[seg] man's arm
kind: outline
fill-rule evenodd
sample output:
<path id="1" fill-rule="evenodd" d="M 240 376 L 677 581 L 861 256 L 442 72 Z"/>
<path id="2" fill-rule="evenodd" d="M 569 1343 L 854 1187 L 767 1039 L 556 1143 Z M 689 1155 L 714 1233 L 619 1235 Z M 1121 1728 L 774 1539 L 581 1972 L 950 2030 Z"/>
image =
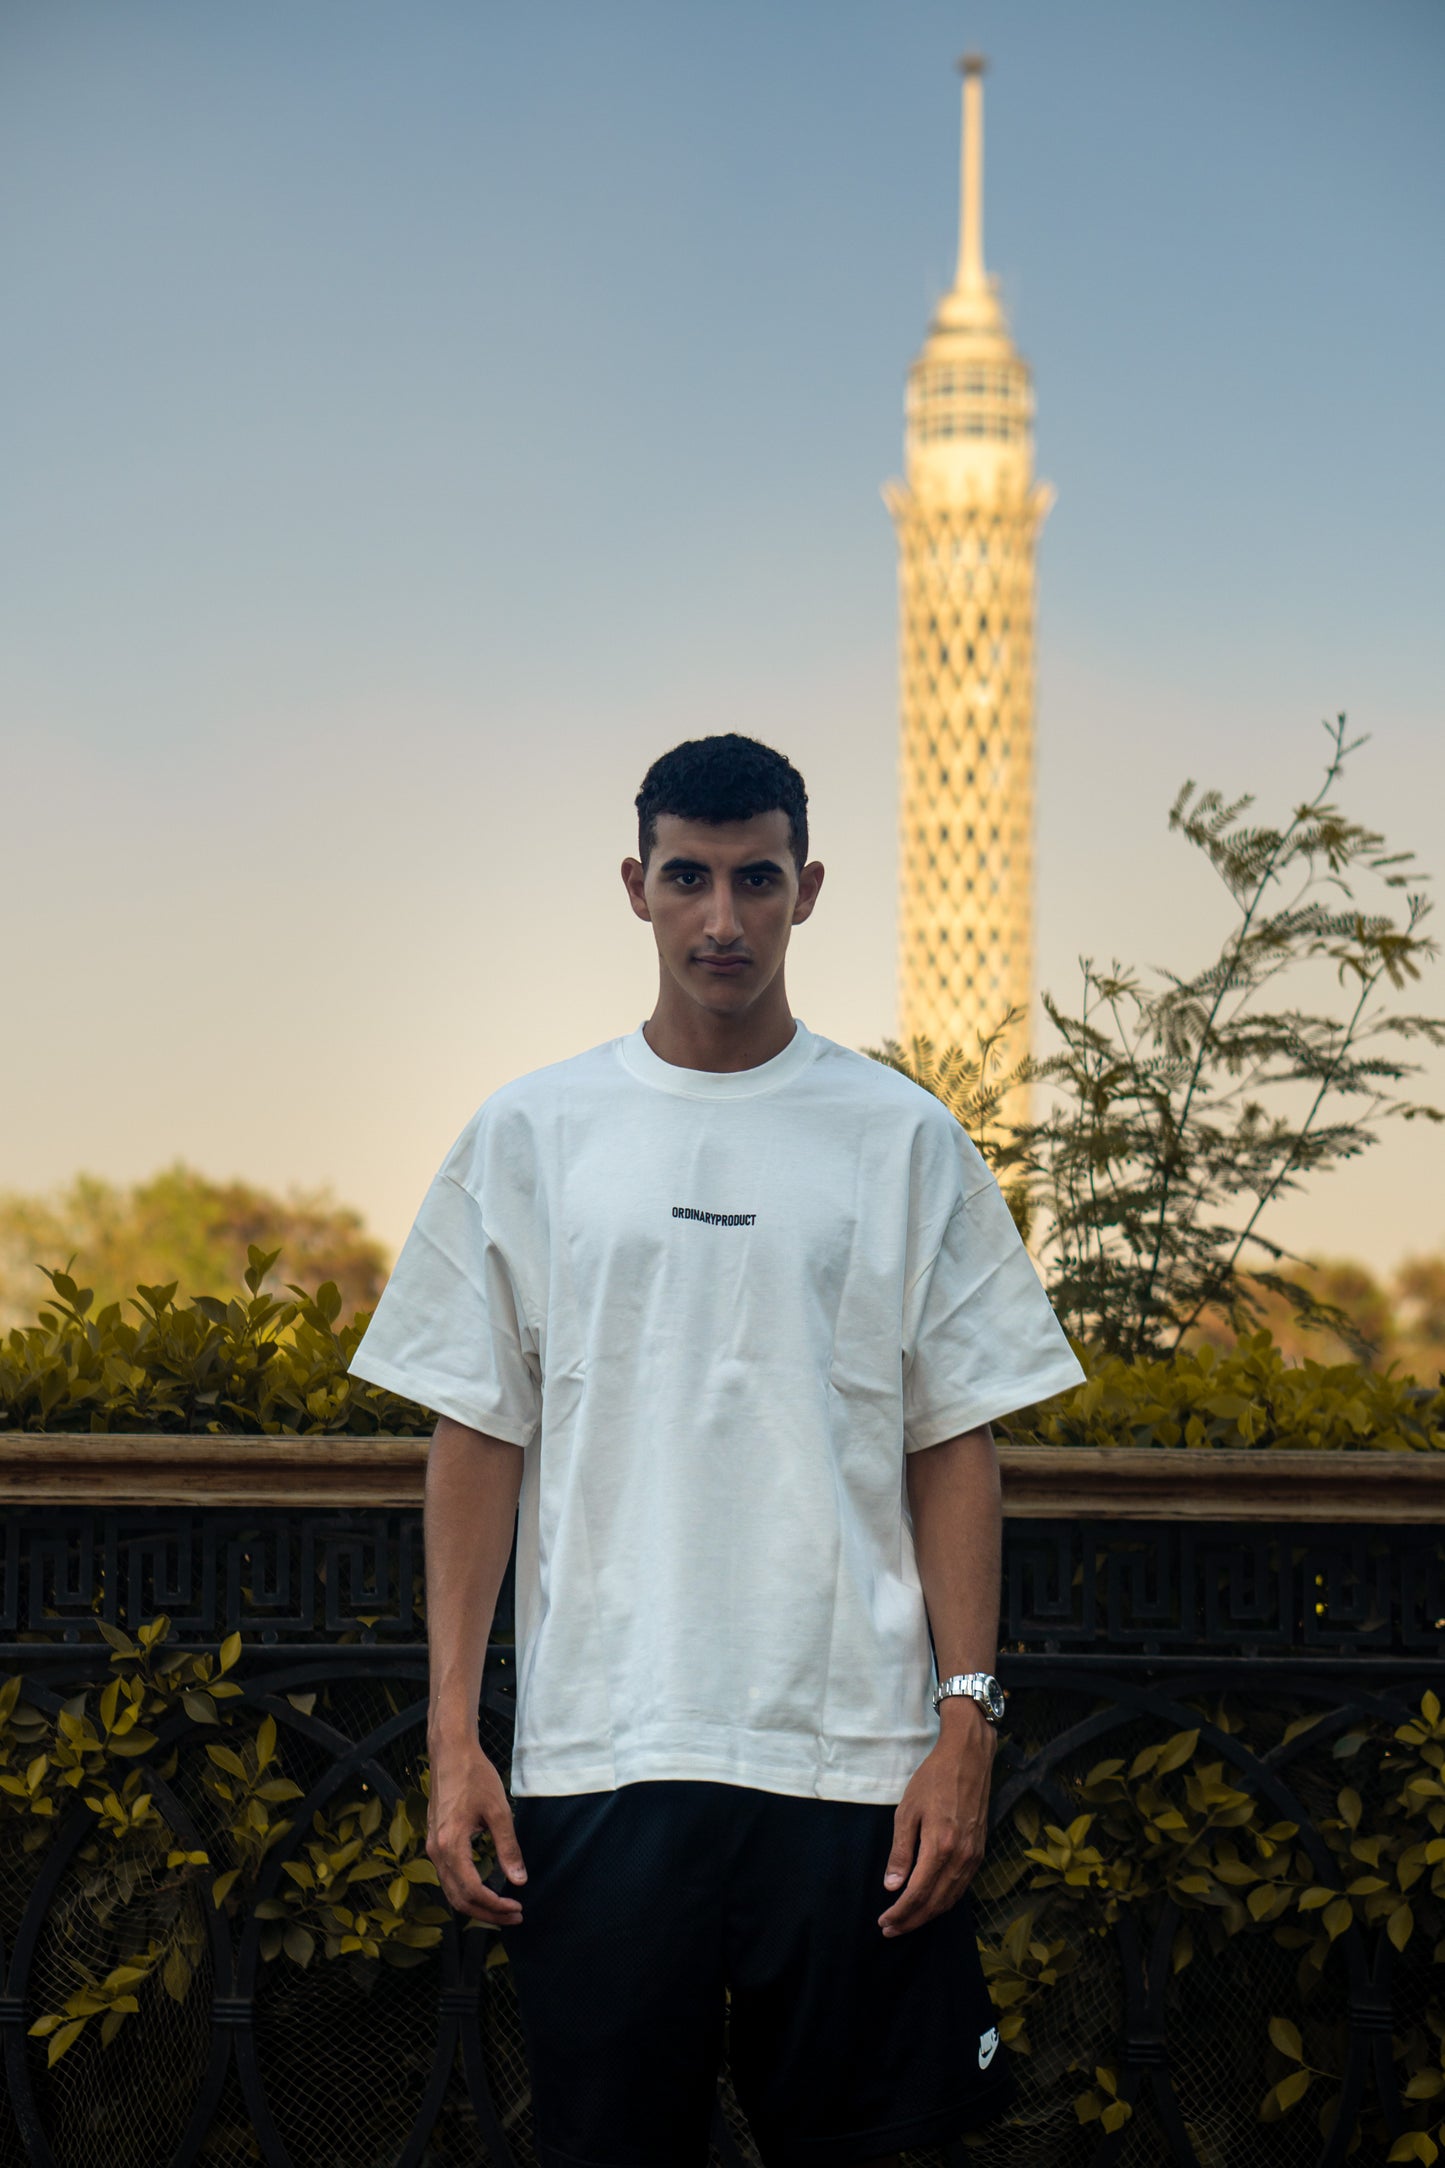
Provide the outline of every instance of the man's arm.
<path id="1" fill-rule="evenodd" d="M 524 1457 L 522 1448 L 443 1417 L 439 1419 L 428 1454 L 424 1500 L 424 1539 L 430 1684 L 427 1737 L 431 1781 L 427 1851 L 451 1905 L 491 1925 L 516 1925 L 523 1916 L 517 1899 L 495 1893 L 483 1883 L 471 1852 L 476 1830 L 488 1829 L 500 1864 L 514 1883 L 526 1880 L 502 1776 L 480 1747 L 478 1713 L 486 1651 L 497 1599 L 511 1549 Z"/>
<path id="2" fill-rule="evenodd" d="M 991 1672 L 996 1665 L 1001 1573 L 1001 1490 L 997 1454 L 989 1425 L 906 1455 L 905 1470 L 917 1562 L 941 1679 L 968 1670 Z M 949 1697 L 940 1704 L 938 1743 L 915 1772 L 898 1807 L 885 1885 L 895 1889 L 909 1877 L 896 1902 L 879 1917 L 885 1936 L 908 1931 L 955 1904 L 982 1862 L 987 1832 L 987 1808 L 996 1735 L 979 1705 L 967 1697 Z"/>

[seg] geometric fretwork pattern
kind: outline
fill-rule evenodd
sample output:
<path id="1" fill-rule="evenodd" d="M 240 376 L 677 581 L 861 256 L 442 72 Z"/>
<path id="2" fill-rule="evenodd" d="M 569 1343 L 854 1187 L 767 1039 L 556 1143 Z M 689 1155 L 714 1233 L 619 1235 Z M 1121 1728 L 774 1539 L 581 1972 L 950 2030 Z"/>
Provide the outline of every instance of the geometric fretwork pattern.
<path id="1" fill-rule="evenodd" d="M 889 493 L 899 541 L 901 705 L 899 977 L 900 1036 L 925 1033 L 939 1045 L 956 1041 L 976 1053 L 979 1033 L 994 1029 L 1012 1004 L 1024 1015 L 995 1053 L 995 1075 L 1027 1051 L 1027 1023 L 1033 988 L 1033 629 L 1035 545 L 1046 496 L 1032 490 L 959 503 L 920 501 L 902 485 Z M 1021 1090 L 1011 1107 L 1016 1119 L 1027 1118 Z"/>

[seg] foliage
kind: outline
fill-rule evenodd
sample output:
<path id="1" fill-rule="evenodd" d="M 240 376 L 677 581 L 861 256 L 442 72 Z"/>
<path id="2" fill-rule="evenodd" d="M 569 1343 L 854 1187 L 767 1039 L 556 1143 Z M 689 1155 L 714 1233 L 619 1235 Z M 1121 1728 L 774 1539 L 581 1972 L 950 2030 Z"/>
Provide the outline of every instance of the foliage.
<path id="1" fill-rule="evenodd" d="M 1379 1276 L 1361 1260 L 1323 1256 L 1296 1268 L 1295 1276 L 1324 1303 L 1334 1304 L 1350 1318 L 1359 1347 L 1352 1349 L 1332 1329 L 1300 1320 L 1292 1305 L 1245 1273 L 1241 1276 L 1259 1300 L 1258 1326 L 1267 1329 L 1289 1362 L 1309 1357 L 1336 1363 L 1354 1354 L 1364 1367 L 1430 1380 L 1445 1374 L 1445 1254 L 1406 1254 L 1388 1275 Z M 1207 1341 L 1221 1348 L 1233 1345 L 1235 1336 L 1218 1312 L 1211 1309 L 1181 1337 L 1180 1346 L 1197 1346 Z"/>
<path id="2" fill-rule="evenodd" d="M 338 1285 L 346 1309 L 373 1307 L 387 1278 L 388 1257 L 355 1210 L 337 1203 L 326 1190 L 281 1197 L 243 1181 L 216 1182 L 179 1163 L 125 1189 L 83 1172 L 56 1196 L 0 1194 L 0 1324 L 22 1322 L 32 1315 L 40 1292 L 36 1266 L 48 1258 L 78 1259 L 101 1304 L 124 1298 L 139 1282 L 162 1283 L 173 1279 L 186 1294 L 235 1283 L 253 1244 L 283 1251 L 295 1276 L 313 1284 L 327 1279 Z"/>
<path id="3" fill-rule="evenodd" d="M 128 1320 L 117 1303 L 93 1314 L 93 1296 L 64 1272 L 49 1271 L 55 1297 L 31 1326 L 12 1328 L 0 1350 L 0 1431 L 429 1435 L 434 1418 L 414 1403 L 346 1374 L 371 1313 L 340 1323 L 340 1293 L 328 1282 L 312 1296 L 293 1284 L 286 1302 L 263 1290 L 277 1254 L 251 1249 L 243 1299 L 202 1295 L 181 1303 L 174 1285 L 140 1288 Z M 1085 1384 L 1008 1418 L 997 1427 L 1013 1442 L 1084 1446 L 1367 1448 L 1396 1452 L 1445 1449 L 1445 1385 L 1430 1392 L 1350 1364 L 1287 1363 L 1263 1329 L 1221 1354 L 1211 1343 L 1135 1364 L 1075 1345 L 1088 1374 Z"/>
<path id="4" fill-rule="evenodd" d="M 1292 1450 L 1372 1449 L 1393 1452 L 1445 1450 L 1445 1383 L 1430 1390 L 1350 1364 L 1286 1363 L 1266 1330 L 1241 1334 L 1233 1351 L 1223 1354 L 1210 1344 L 1133 1362 L 1075 1347 L 1089 1374 L 1084 1384 L 996 1425 L 1011 1442 L 1080 1447 L 1136 1446 Z"/>
<path id="5" fill-rule="evenodd" d="M 1410 852 L 1386 852 L 1381 836 L 1345 816 L 1327 798 L 1351 751 L 1339 716 L 1325 782 L 1282 829 L 1240 824 L 1252 796 L 1225 805 L 1218 791 L 1182 785 L 1168 822 L 1209 857 L 1240 917 L 1217 959 L 1185 979 L 1166 971 L 1163 991 L 1148 990 L 1118 961 L 1104 974 L 1084 957 L 1083 1015 L 1065 1016 L 1047 992 L 1041 998 L 1064 1049 L 1042 1061 L 1029 1054 L 997 1081 L 988 1079 L 990 1053 L 1024 1013 L 1016 1005 L 980 1043 L 979 1060 L 922 1041 L 868 1050 L 938 1092 L 977 1133 L 1027 1237 L 1042 1217 L 1041 1266 L 1061 1322 L 1073 1337 L 1123 1358 L 1168 1353 L 1206 1316 L 1219 1315 L 1238 1333 L 1259 1319 L 1261 1289 L 1285 1299 L 1302 1321 L 1330 1328 L 1362 1356 L 1369 1346 L 1347 1312 L 1271 1262 L 1296 1255 L 1265 1235 L 1257 1223 L 1274 1197 L 1377 1139 L 1362 1117 L 1326 1119 L 1330 1098 L 1364 1103 L 1364 1114 L 1443 1120 L 1441 1109 L 1387 1095 L 1382 1087 L 1415 1070 L 1366 1045 L 1384 1033 L 1445 1046 L 1445 1018 L 1365 1013 L 1382 978 L 1398 989 L 1439 946 L 1414 930 L 1433 907 L 1419 890 L 1407 891 L 1407 923 L 1361 908 L 1346 873 L 1362 870 L 1404 889 Z M 1287 967 L 1327 958 L 1355 995 L 1344 1020 L 1292 1008 L 1250 1014 L 1251 999 Z M 1058 1081 L 1061 1102 L 1042 1122 L 1006 1122 L 999 1111 L 1015 1085 Z M 1301 1120 L 1267 1111 L 1263 1094 L 1304 1085 L 1309 1102 Z M 1343 908 L 1307 896 L 1319 880 L 1343 893 Z M 1299 891 L 1270 910 L 1271 890 L 1300 874 Z M 1241 1268 L 1246 1242 L 1267 1252 L 1270 1265 Z"/>
<path id="6" fill-rule="evenodd" d="M 262 1290 L 279 1254 L 251 1246 L 245 1276 L 246 1299 L 201 1295 L 179 1304 L 176 1283 L 140 1287 L 131 1304 L 139 1318 L 127 1319 L 119 1303 L 109 1303 L 92 1317 L 93 1293 L 59 1270 L 47 1269 L 55 1297 L 32 1326 L 12 1328 L 0 1348 L 0 1429 L 183 1432 L 430 1434 L 434 1420 L 414 1403 L 347 1375 L 348 1364 L 365 1330 L 369 1311 L 340 1326 L 341 1296 L 334 1283 L 324 1283 L 312 1297 L 293 1284 L 290 1302 Z"/>
<path id="7" fill-rule="evenodd" d="M 1392 2134 L 1378 2114 L 1373 2139 L 1395 2160 L 1435 2161 L 1445 2144 L 1442 1974 L 1445 1946 L 1445 1733 L 1439 1698 L 1427 1690 L 1416 1714 L 1397 1724 L 1373 1720 L 1333 1738 L 1321 1731 L 1336 1778 L 1292 1771 L 1296 1797 L 1306 1800 L 1326 1856 L 1314 1857 L 1296 1822 L 1277 1816 L 1232 1763 L 1228 1749 L 1241 1721 L 1223 1700 L 1191 1728 L 1142 1746 L 1131 1758 L 1102 1759 L 1065 1789 L 1073 1811 L 1054 1820 L 1032 1795 L 1015 1803 L 1004 1844 L 995 1838 L 976 1885 L 991 1920 L 983 1955 L 1006 2046 L 1032 2057 L 1057 1983 L 1078 1969 L 1087 1941 L 1109 1936 L 1127 1916 L 1141 1941 L 1172 1915 L 1171 1976 L 1218 1961 L 1241 1938 L 1264 1935 L 1294 1957 L 1294 2007 L 1268 2019 L 1274 2075 L 1248 2112 L 1269 2124 L 1311 2101 L 1321 2134 L 1328 2132 L 1338 2103 L 1345 2048 L 1345 2020 L 1322 1989 L 1334 1944 L 1353 1928 L 1399 1955 L 1419 1948 L 1421 1970 L 1434 1986 L 1415 2008 L 1399 2003 L 1392 2047 L 1400 2090 L 1415 2128 Z M 1075 2114 L 1112 2132 L 1133 2113 L 1114 2068 L 1085 2062 L 1068 2065 L 1085 2082 L 1075 2096 Z M 1307 1748 L 1326 1715 L 1284 1718 L 1267 1760 L 1277 1764 L 1289 1748 Z"/>
<path id="8" fill-rule="evenodd" d="M 171 1621 L 162 1614 L 141 1627 L 135 1640 L 105 1621 L 96 1622 L 111 1645 L 111 1677 L 89 1709 L 93 1688 L 72 1694 L 51 1726 L 41 1711 L 24 1700 L 18 1673 L 0 1687 L 0 1844 L 38 1855 L 52 1839 L 62 1813 L 81 1799 L 94 1815 L 93 1833 L 77 1854 L 83 1891 L 92 1909 L 107 1917 L 128 1901 L 143 1915 L 127 1936 L 127 1955 L 100 1979 L 82 1975 L 59 2008 L 42 2013 L 28 2029 L 47 2041 L 47 2063 L 55 2064 L 97 2017 L 102 2046 L 108 2046 L 150 1982 L 179 2004 L 185 2000 L 207 1952 L 201 1906 L 221 1907 L 232 1918 L 248 1907 L 266 1923 L 258 1942 L 263 1959 L 308 1966 L 317 1955 L 369 1965 L 415 1967 L 439 1941 L 450 1910 L 434 1899 L 438 1875 L 424 1852 L 430 1775 L 424 1768 L 387 1817 L 381 1800 L 369 1790 L 314 1814 L 302 1854 L 286 1859 L 278 1895 L 254 1899 L 268 1856 L 295 1827 L 283 1808 L 303 1793 L 281 1768 L 277 1724 L 270 1712 L 243 1728 L 234 1705 L 244 1690 L 227 1676 L 241 1655 L 241 1634 L 231 1634 L 216 1655 L 165 1650 Z M 185 1721 L 214 1736 L 205 1738 L 203 1787 L 211 1799 L 224 1865 L 207 1850 L 179 1847 L 156 1807 L 154 1785 L 177 1777 Z M 286 1697 L 308 1715 L 317 1696 L 304 1692 Z"/>
<path id="9" fill-rule="evenodd" d="M 1326 1980 L 1336 1943 L 1352 1931 L 1413 1963 L 1424 1987 L 1399 2001 L 1391 2050 L 1400 2102 L 1395 2128 L 1367 2106 L 1367 2136 L 1394 2161 L 1436 2162 L 1444 2142 L 1445 1737 L 1439 1697 L 1425 1691 L 1414 1713 L 1360 1719 L 1343 1733 L 1328 1712 L 1292 1718 L 1284 1706 L 1252 1710 L 1268 1735 L 1245 1744 L 1242 1717 L 1224 1700 L 1198 1704 L 1195 1724 L 1048 1782 L 1051 1798 L 1024 1793 L 1002 1814 L 978 1880 L 984 1962 L 1005 2045 L 1073 2103 L 1076 2118 L 1114 2132 L 1135 2112 L 1120 2072 L 1080 2036 L 1070 1997 L 1091 1949 L 1127 1925 L 1141 1946 L 1164 1926 L 1172 1996 L 1186 1975 L 1204 1974 L 1224 2027 L 1255 2024 L 1269 2036 L 1222 2043 L 1237 2068 L 1264 2067 L 1264 2093 L 1225 2102 L 1222 2112 L 1255 2128 L 1306 2111 L 1328 2132 L 1339 2098 L 1347 2022 Z M 287 1771 L 283 1732 L 232 1677 L 242 1646 L 233 1633 L 214 1655 L 166 1649 L 171 1622 L 162 1614 L 131 1637 L 105 1622 L 111 1676 L 71 1694 L 52 1718 L 26 1699 L 18 1673 L 0 1687 L 0 1848 L 40 1866 L 66 1812 L 82 1801 L 94 1817 L 71 1879 L 94 1916 L 107 1922 L 115 1962 L 102 1974 L 74 1958 L 74 1986 L 29 2026 L 54 2065 L 96 2020 L 105 2047 L 150 1994 L 185 2002 L 205 1961 L 205 1908 L 261 1919 L 260 1955 L 270 1964 L 414 1967 L 432 1960 L 449 1915 L 424 1848 L 430 1778 L 423 1762 L 390 1809 L 367 1787 L 316 1812 L 299 1846 L 292 1809 L 302 1790 Z M 1262 1936 L 1289 1954 L 1293 1989 L 1264 2019 L 1231 2008 L 1229 1962 Z M 157 1805 L 157 1784 L 180 1790 L 197 1748 L 210 1846 L 179 1845 Z M 1310 1832 L 1259 1797 L 1253 1771 L 1284 1767 Z M 310 1720 L 319 1696 L 307 1691 L 285 1697 Z M 279 1878 L 267 1868 L 286 1843 Z"/>

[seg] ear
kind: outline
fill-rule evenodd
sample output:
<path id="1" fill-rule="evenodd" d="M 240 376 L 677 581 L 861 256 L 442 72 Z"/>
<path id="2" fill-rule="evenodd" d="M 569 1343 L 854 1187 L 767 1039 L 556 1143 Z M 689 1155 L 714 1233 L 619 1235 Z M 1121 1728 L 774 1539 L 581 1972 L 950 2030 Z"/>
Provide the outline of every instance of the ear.
<path id="1" fill-rule="evenodd" d="M 644 894 L 645 872 L 639 859 L 628 857 L 621 862 L 620 873 L 634 913 L 642 920 L 650 922 L 651 916 Z"/>
<path id="2" fill-rule="evenodd" d="M 825 869 L 821 861 L 810 861 L 803 869 L 799 877 L 798 894 L 792 916 L 792 924 L 800 924 L 810 916 L 823 882 Z"/>

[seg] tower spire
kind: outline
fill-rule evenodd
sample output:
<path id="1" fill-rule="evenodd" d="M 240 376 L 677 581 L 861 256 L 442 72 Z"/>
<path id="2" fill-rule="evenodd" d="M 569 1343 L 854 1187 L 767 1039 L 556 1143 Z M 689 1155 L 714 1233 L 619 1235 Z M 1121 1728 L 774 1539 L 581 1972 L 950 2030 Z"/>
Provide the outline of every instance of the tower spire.
<path id="1" fill-rule="evenodd" d="M 982 77 L 987 63 L 980 54 L 967 54 L 957 64 L 963 79 L 962 120 L 960 167 L 960 211 L 959 246 L 955 291 L 974 295 L 987 290 L 982 233 L 983 131 Z"/>

